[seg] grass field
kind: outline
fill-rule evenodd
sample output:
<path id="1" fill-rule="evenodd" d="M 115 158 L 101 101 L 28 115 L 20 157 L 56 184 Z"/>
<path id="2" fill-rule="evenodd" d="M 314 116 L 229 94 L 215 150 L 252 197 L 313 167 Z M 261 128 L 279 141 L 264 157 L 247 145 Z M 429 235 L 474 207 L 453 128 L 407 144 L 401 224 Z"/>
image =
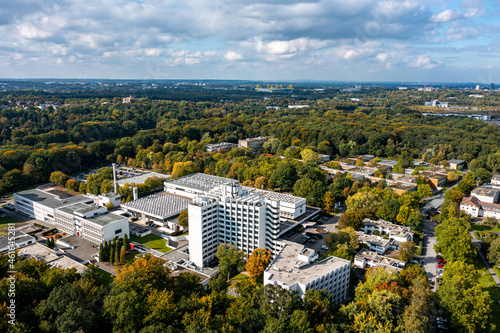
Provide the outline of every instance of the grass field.
<path id="1" fill-rule="evenodd" d="M 156 250 L 160 252 L 166 253 L 172 250 L 172 249 L 167 246 L 166 243 L 166 239 L 163 238 L 153 234 L 150 234 L 144 237 L 130 236 L 130 240 L 141 244 L 152 249 Z"/>
<path id="2" fill-rule="evenodd" d="M 472 230 L 479 231 L 489 231 L 500 232 L 500 229 L 498 228 L 493 227 L 485 225 L 477 224 L 472 224 Z"/>
<path id="3" fill-rule="evenodd" d="M 238 273 L 240 274 L 238 274 L 230 279 L 230 285 L 229 289 L 234 288 L 238 282 L 245 280 L 249 278 L 249 276 L 244 274 Z"/>
<path id="4" fill-rule="evenodd" d="M 480 257 L 479 256 L 475 258 L 474 263 L 475 268 L 479 273 L 480 276 L 479 281 L 480 286 L 485 290 L 489 292 L 492 298 L 493 302 L 492 310 L 493 314 L 493 319 L 497 328 L 500 328 L 500 316 L 494 315 L 500 313 L 500 288 L 497 287 L 492 277 Z M 498 268 L 494 270 L 499 274 L 500 270 Z"/>
<path id="5" fill-rule="evenodd" d="M 8 224 L 11 223 L 16 223 L 23 222 L 23 221 L 16 219 L 12 217 L 6 216 L 8 217 L 1 217 L 0 220 L 0 235 L 5 235 L 7 234 Z"/>

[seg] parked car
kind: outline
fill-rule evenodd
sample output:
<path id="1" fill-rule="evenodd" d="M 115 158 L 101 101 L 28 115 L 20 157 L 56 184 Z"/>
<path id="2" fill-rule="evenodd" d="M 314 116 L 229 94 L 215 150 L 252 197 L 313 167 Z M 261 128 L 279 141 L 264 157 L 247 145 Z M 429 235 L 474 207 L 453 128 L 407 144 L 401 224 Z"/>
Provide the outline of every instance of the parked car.
<path id="1" fill-rule="evenodd" d="M 443 257 L 439 254 L 438 253 L 436 257 L 439 259 L 443 259 Z"/>
<path id="2" fill-rule="evenodd" d="M 443 267 L 443 265 L 442 264 L 438 264 L 437 267 L 442 269 Z"/>
<path id="3" fill-rule="evenodd" d="M 302 237 L 307 240 L 311 239 L 310 238 L 309 236 L 305 235 L 302 236 Z"/>
<path id="4" fill-rule="evenodd" d="M 449 329 L 445 326 L 440 324 L 436 325 L 438 326 L 438 329 L 446 331 Z"/>
<path id="5" fill-rule="evenodd" d="M 442 317 L 438 317 L 435 319 L 439 322 L 447 323 L 447 319 L 446 319 Z"/>
<path id="6" fill-rule="evenodd" d="M 321 248 L 325 250 L 326 250 L 330 249 L 325 245 L 322 245 Z"/>

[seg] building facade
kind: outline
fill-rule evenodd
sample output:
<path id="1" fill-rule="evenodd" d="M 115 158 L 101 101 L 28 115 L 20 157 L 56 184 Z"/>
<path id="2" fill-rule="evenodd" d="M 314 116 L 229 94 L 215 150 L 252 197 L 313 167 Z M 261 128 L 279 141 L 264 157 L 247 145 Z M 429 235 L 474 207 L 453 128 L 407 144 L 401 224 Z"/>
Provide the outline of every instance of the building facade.
<path id="1" fill-rule="evenodd" d="M 190 259 L 197 267 L 204 267 L 214 259 L 219 244 L 231 243 L 248 255 L 256 248 L 265 248 L 276 254 L 276 243 L 279 232 L 279 201 L 267 200 L 263 195 L 243 189 L 238 181 L 224 184 L 211 190 L 209 194 L 198 196 L 189 204 L 188 209 L 190 237 L 189 247 Z"/>
<path id="2" fill-rule="evenodd" d="M 55 210 L 59 208 L 77 203 L 90 203 L 94 200 L 83 195 L 77 196 L 69 196 L 63 197 L 44 191 L 36 189 L 14 193 L 14 203 L 16 212 L 27 215 L 38 220 L 54 223 L 54 218 Z"/>
<path id="3" fill-rule="evenodd" d="M 287 241 L 279 242 L 280 250 L 276 257 L 269 265 L 264 274 L 264 285 L 278 285 L 285 289 L 297 292 L 303 298 L 308 289 L 314 289 L 319 290 L 326 289 L 332 297 L 333 304 L 338 304 L 346 300 L 348 292 L 350 272 L 350 261 L 335 257 L 329 257 L 321 261 L 317 262 L 318 255 L 313 249 L 307 248 L 303 245 Z"/>
<path id="4" fill-rule="evenodd" d="M 254 138 L 240 139 L 238 142 L 238 146 L 241 147 L 246 147 L 251 148 L 254 154 L 260 150 L 263 146 L 265 142 L 266 142 L 271 138 L 267 137 L 256 137 L 258 138 Z"/>
<path id="5" fill-rule="evenodd" d="M 129 223 L 127 218 L 122 216 L 107 212 L 107 208 L 84 204 L 79 203 L 57 209 L 55 213 L 55 222 L 58 229 L 69 235 L 73 235 L 78 236 L 94 244 L 99 244 L 105 241 L 113 240 L 116 237 L 123 238 L 125 234 L 130 237 L 129 228 Z"/>

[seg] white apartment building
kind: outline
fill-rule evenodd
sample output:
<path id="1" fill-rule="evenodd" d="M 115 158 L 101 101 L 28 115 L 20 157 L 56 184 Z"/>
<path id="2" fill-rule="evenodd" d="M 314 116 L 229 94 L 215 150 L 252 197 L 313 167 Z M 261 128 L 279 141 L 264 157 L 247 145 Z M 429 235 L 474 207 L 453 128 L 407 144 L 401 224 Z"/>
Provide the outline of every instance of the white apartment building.
<path id="1" fill-rule="evenodd" d="M 276 254 L 276 242 L 279 232 L 279 201 L 274 201 L 266 198 L 261 194 L 243 189 L 238 181 L 225 179 L 229 182 L 212 189 L 206 194 L 195 197 L 188 207 L 190 238 L 189 247 L 190 261 L 199 267 L 203 267 L 213 260 L 220 244 L 231 243 L 249 255 L 255 248 L 265 248 Z"/>
<path id="2" fill-rule="evenodd" d="M 491 180 L 491 184 L 494 185 L 500 186 L 500 174 L 493 174 Z"/>
<path id="3" fill-rule="evenodd" d="M 90 203 L 94 200 L 83 195 L 77 196 L 72 196 L 62 191 L 53 191 L 53 193 L 36 189 L 14 193 L 14 203 L 16 212 L 24 214 L 36 219 L 47 222 L 54 223 L 54 218 L 55 210 L 59 208 L 77 203 Z"/>
<path id="4" fill-rule="evenodd" d="M 475 197 L 480 201 L 483 203 L 490 203 L 495 204 L 499 202 L 500 192 L 500 188 L 493 186 L 483 185 L 472 190 L 471 195 L 471 196 Z"/>
<path id="5" fill-rule="evenodd" d="M 281 248 L 275 259 L 269 265 L 264 274 L 264 284 L 278 285 L 285 289 L 298 292 L 302 298 L 309 289 L 326 289 L 331 296 L 334 304 L 339 304 L 347 299 L 350 273 L 350 261 L 335 257 L 329 257 L 321 261 L 316 262 L 318 255 L 313 249 L 307 248 L 303 245 L 287 241 L 280 242 Z"/>
<path id="6" fill-rule="evenodd" d="M 356 232 L 356 233 L 358 237 L 358 241 L 359 243 L 363 243 L 368 245 L 370 251 L 374 251 L 378 254 L 382 255 L 392 247 L 392 241 L 388 239 L 385 239 L 382 237 L 371 234 L 370 235 L 362 233 L 363 232 Z"/>
<path id="7" fill-rule="evenodd" d="M 106 207 L 100 207 L 92 205 L 79 203 L 57 209 L 55 213 L 55 222 L 58 229 L 69 235 L 73 235 L 78 236 L 92 243 L 97 244 L 110 240 L 116 237 L 123 238 L 125 234 L 130 235 L 129 230 L 129 223 L 127 218 L 122 216 L 107 212 Z"/>

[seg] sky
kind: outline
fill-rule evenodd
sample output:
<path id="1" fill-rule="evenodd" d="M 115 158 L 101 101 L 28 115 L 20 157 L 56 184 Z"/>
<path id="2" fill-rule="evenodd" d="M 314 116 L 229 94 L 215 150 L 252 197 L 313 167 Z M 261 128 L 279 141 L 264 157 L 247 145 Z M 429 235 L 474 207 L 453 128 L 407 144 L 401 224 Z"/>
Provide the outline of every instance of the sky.
<path id="1" fill-rule="evenodd" d="M 0 78 L 188 79 L 229 79 L 282 81 L 291 80 L 454 82 L 500 83 L 500 2 L 483 0 L 448 1 L 440 0 L 259 0 L 150 0 L 140 1 L 118 0 L 3 0 L 0 9 Z"/>

